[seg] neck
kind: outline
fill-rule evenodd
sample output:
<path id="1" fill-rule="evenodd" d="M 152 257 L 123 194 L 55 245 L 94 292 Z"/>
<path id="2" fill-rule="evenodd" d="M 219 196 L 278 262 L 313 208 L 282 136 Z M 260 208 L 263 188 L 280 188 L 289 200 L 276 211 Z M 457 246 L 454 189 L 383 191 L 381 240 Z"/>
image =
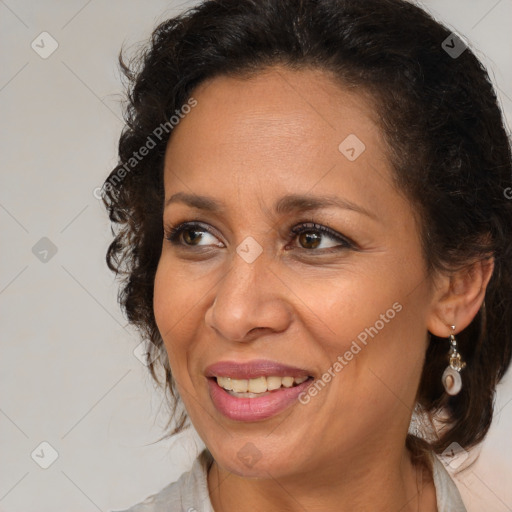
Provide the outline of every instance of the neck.
<path id="1" fill-rule="evenodd" d="M 396 510 L 402 512 L 437 512 L 435 501 L 435 491 L 432 480 L 422 467 L 413 465 L 409 450 L 404 446 L 402 452 L 398 452 L 398 457 L 392 458 L 393 451 L 377 452 L 373 451 L 371 456 L 362 457 L 360 453 L 352 460 L 339 460 L 330 465 L 323 464 L 321 469 L 317 467 L 304 472 L 298 472 L 284 477 L 276 478 L 269 474 L 268 478 L 258 479 L 249 479 L 241 477 L 221 468 L 215 461 L 210 468 L 208 478 L 210 497 L 215 512 L 246 512 L 257 510 L 288 512 L 302 511 L 345 512 L 368 509 L 377 512 Z"/>

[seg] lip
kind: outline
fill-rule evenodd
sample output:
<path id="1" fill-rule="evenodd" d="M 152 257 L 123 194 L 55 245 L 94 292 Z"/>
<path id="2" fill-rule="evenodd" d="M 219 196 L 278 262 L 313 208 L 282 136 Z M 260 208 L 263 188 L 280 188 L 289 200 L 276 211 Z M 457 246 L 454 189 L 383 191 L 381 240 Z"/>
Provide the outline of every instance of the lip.
<path id="1" fill-rule="evenodd" d="M 215 378 L 212 376 L 207 379 L 211 399 L 216 409 L 222 414 L 231 420 L 238 421 L 253 422 L 267 419 L 278 414 L 293 404 L 297 405 L 299 396 L 313 381 L 312 377 L 297 386 L 286 388 L 282 387 L 277 390 L 267 392 L 264 396 L 252 398 L 241 398 L 230 395 L 229 393 L 218 385 Z"/>
<path id="2" fill-rule="evenodd" d="M 211 365 L 205 369 L 205 374 L 207 378 L 222 376 L 237 379 L 247 379 L 256 378 L 262 376 L 275 376 L 284 377 L 288 376 L 295 377 L 307 377 L 312 376 L 312 373 L 306 369 L 282 364 L 271 360 L 258 359 L 246 362 L 232 361 L 221 361 Z"/>

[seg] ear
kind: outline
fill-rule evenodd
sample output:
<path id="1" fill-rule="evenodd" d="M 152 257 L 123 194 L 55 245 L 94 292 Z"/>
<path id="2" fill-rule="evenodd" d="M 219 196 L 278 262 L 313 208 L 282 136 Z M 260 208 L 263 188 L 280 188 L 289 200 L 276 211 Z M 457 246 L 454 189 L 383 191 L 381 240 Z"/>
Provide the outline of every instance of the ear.
<path id="1" fill-rule="evenodd" d="M 427 320 L 427 329 L 433 334 L 439 337 L 448 337 L 452 332 L 450 326 L 454 325 L 456 333 L 461 331 L 469 325 L 478 312 L 484 300 L 486 289 L 494 269 L 494 257 L 475 262 L 454 273 L 439 275 L 435 281 L 435 290 L 431 304 L 431 310 Z"/>

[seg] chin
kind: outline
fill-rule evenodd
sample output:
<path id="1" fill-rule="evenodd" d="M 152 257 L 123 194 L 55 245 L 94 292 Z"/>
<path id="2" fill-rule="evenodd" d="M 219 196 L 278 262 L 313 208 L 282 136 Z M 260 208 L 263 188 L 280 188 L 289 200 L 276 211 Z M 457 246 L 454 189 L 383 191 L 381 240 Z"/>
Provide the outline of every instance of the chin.
<path id="1" fill-rule="evenodd" d="M 281 446 L 277 447 L 264 435 L 260 436 L 244 436 L 238 439 L 232 438 L 226 438 L 227 447 L 223 443 L 213 446 L 207 444 L 208 447 L 218 465 L 224 469 L 241 477 L 248 478 L 267 478 L 270 476 L 277 477 L 288 473 L 290 468 L 290 459 L 289 454 L 292 449 Z"/>

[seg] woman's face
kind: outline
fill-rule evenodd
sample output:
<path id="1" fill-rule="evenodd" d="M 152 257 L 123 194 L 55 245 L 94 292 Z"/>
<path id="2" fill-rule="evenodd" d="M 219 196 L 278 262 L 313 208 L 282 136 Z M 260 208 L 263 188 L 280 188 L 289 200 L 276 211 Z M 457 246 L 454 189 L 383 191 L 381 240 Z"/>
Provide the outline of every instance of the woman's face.
<path id="1" fill-rule="evenodd" d="M 220 467 L 243 476 L 282 477 L 314 471 L 322 473 L 344 462 L 367 464 L 381 453 L 401 452 L 415 399 L 427 343 L 427 325 L 433 293 L 422 255 L 419 234 L 410 203 L 395 189 L 381 131 L 372 120 L 377 113 L 362 93 L 341 88 L 320 71 L 294 71 L 276 67 L 247 80 L 219 77 L 201 85 L 193 94 L 197 103 L 173 131 L 166 151 L 164 228 L 168 231 L 186 222 L 188 226 L 171 241 L 165 238 L 155 280 L 154 307 L 157 325 L 165 343 L 173 376 L 192 422 Z M 252 390 L 254 394 L 234 396 L 220 386 Z"/>

